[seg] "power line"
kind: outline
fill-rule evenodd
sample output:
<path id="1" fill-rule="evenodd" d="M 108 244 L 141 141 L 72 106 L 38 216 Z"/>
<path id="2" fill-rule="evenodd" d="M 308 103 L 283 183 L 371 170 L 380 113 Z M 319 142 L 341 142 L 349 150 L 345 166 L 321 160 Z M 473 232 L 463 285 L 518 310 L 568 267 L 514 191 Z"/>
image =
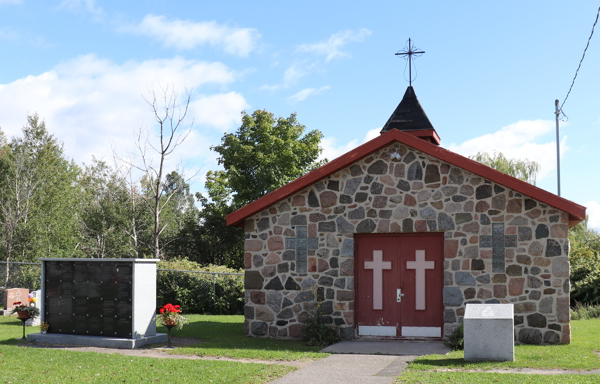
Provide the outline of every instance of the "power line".
<path id="1" fill-rule="evenodd" d="M 600 14 L 600 8 L 599 6 L 595 21 L 592 27 L 591 33 L 589 37 L 581 59 L 578 66 L 570 87 L 568 92 L 559 109 L 562 114 L 568 119 L 568 117 L 563 113 L 562 108 L 566 102 L 570 94 L 584 59 L 592 37 L 594 33 L 594 30 L 599 18 Z"/>

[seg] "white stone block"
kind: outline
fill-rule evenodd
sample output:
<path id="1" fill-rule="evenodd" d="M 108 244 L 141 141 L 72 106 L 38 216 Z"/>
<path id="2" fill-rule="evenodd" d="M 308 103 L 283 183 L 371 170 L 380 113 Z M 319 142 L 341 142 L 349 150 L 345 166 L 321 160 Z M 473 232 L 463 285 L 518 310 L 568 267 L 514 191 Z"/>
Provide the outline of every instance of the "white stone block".
<path id="1" fill-rule="evenodd" d="M 513 304 L 467 304 L 464 319 L 464 357 L 465 361 L 515 361 L 514 335 L 514 315 Z"/>
<path id="2" fill-rule="evenodd" d="M 41 290 L 37 290 L 32 292 L 31 293 L 36 300 L 35 306 L 39 307 L 38 308 L 42 305 L 43 301 L 41 293 Z M 27 320 L 25 324 L 27 326 L 39 326 L 40 324 L 40 320 L 41 314 L 40 312 L 40 316 Z M 40 309 L 41 313 L 42 309 Z"/>

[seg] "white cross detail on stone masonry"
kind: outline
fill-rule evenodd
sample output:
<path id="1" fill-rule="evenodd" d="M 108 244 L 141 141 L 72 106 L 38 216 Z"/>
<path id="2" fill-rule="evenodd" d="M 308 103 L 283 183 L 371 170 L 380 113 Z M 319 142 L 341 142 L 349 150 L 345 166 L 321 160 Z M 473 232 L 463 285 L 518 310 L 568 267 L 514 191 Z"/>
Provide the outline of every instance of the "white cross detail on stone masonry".
<path id="1" fill-rule="evenodd" d="M 383 309 L 383 270 L 392 270 L 391 261 L 383 261 L 383 250 L 373 250 L 373 261 L 364 261 L 364 269 L 373 269 L 373 310 L 379 310 Z"/>
<path id="2" fill-rule="evenodd" d="M 406 265 L 406 269 L 414 269 L 416 273 L 415 280 L 416 289 L 415 290 L 415 294 L 416 310 L 426 310 L 425 289 L 425 285 L 426 281 L 425 276 L 425 270 L 435 268 L 435 261 L 425 261 L 425 250 L 416 250 L 416 261 L 407 261 Z"/>

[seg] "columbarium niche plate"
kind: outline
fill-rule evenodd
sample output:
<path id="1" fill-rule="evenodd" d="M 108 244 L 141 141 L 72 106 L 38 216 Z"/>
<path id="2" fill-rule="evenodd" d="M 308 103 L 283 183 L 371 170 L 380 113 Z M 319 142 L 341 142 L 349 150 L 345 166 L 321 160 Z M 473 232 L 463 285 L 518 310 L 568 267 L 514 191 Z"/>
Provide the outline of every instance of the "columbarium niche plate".
<path id="1" fill-rule="evenodd" d="M 45 261 L 45 303 L 44 307 L 45 321 L 51 325 L 49 333 L 126 338 L 132 338 L 133 321 L 132 316 L 133 263 L 109 261 L 105 262 L 67 261 Z"/>

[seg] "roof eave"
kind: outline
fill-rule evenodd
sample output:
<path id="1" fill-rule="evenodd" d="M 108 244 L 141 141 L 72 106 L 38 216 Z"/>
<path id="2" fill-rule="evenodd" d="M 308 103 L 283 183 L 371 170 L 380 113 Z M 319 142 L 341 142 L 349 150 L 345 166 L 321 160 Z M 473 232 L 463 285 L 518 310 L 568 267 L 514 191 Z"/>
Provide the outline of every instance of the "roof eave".
<path id="1" fill-rule="evenodd" d="M 393 129 L 352 150 L 321 167 L 293 181 L 231 213 L 227 217 L 227 225 L 243 226 L 245 219 L 302 190 L 395 141 L 397 141 L 427 154 L 519 192 L 565 212 L 569 213 L 569 228 L 584 220 L 586 208 L 580 205 L 489 167 L 421 139 L 407 132 Z"/>

